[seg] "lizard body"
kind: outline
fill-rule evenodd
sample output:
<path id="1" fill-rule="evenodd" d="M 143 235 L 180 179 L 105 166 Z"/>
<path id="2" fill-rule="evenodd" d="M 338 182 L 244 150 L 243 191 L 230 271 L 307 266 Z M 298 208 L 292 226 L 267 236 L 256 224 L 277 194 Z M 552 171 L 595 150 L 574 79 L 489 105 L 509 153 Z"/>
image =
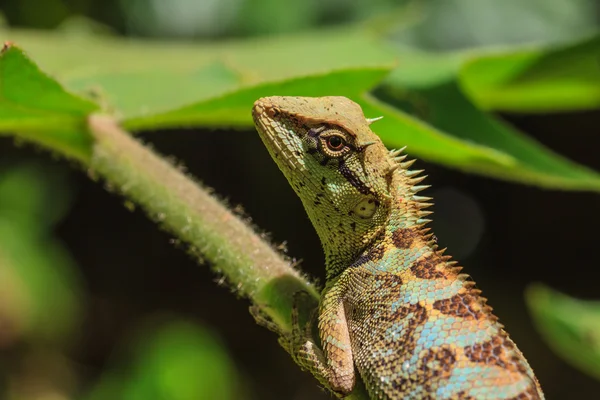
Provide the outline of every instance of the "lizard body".
<path id="1" fill-rule="evenodd" d="M 418 184 L 425 178 L 408 169 L 412 163 L 397 151 L 389 152 L 369 127 L 372 121 L 365 118 L 359 105 L 343 97 L 304 98 L 300 97 L 270 97 L 257 100 L 253 109 L 255 125 L 268 150 L 301 200 L 321 240 L 326 259 L 326 282 L 319 308 L 318 325 L 322 349 L 308 335 L 292 338 L 289 350 L 297 361 L 316 376 L 320 382 L 341 397 L 353 391 L 356 366 L 372 399 L 473 399 L 506 400 L 544 399 L 543 394 L 530 366 L 507 334 L 474 284 L 436 245 L 425 225 L 429 198 L 417 194 L 426 187 Z"/>

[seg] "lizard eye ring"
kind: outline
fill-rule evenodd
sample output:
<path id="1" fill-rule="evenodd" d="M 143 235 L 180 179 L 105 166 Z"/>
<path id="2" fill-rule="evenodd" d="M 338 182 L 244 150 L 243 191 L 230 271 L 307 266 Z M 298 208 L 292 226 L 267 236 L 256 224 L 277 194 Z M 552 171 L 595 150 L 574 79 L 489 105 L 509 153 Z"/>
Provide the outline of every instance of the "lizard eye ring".
<path id="1" fill-rule="evenodd" d="M 343 134 L 336 129 L 327 129 L 319 135 L 320 147 L 321 152 L 328 157 L 335 158 L 340 157 L 348 153 L 351 149 L 344 134 Z"/>
<path id="2" fill-rule="evenodd" d="M 345 141 L 343 137 L 338 135 L 333 135 L 326 138 L 326 143 L 329 150 L 334 151 L 338 151 L 342 150 L 345 146 Z"/>

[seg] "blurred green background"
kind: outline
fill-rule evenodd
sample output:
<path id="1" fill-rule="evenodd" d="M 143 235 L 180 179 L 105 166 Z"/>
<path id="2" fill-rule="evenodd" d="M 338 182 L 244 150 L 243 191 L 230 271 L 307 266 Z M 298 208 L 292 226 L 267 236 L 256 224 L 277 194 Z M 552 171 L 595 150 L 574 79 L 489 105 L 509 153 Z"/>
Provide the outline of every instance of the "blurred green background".
<path id="1" fill-rule="evenodd" d="M 198 266 L 171 236 L 161 231 L 130 203 L 90 179 L 70 163 L 13 138 L 0 137 L 0 399 L 328 399 L 277 344 L 273 334 L 256 325 L 247 311 L 248 302 L 233 295 L 208 268 Z M 600 219 L 600 198 L 597 193 L 560 191 L 562 180 L 547 190 L 474 175 L 419 160 L 415 167 L 426 169 L 436 203 L 433 227 L 441 245 L 466 266 L 537 373 L 548 399 L 598 398 L 600 371 L 600 306 L 567 298 L 539 285 L 529 287 L 527 300 L 536 317 L 527 310 L 524 294 L 529 285 L 538 281 L 579 299 L 600 299 L 597 242 Z M 0 0 L 4 27 L 54 30 L 78 36 L 97 35 L 164 40 L 167 44 L 203 42 L 218 48 L 227 41 L 310 32 L 323 28 L 342 26 L 383 31 L 390 48 L 447 55 L 525 46 L 570 44 L 597 34 L 600 28 L 600 6 L 596 0 L 443 0 L 433 1 L 351 0 L 310 0 L 290 2 L 275 0 Z M 256 225 L 270 233 L 275 243 L 286 242 L 289 255 L 303 259 L 301 267 L 313 277 L 323 279 L 323 258 L 319 243 L 300 204 L 251 128 L 234 129 L 193 128 L 144 131 L 141 136 L 162 154 L 175 156 L 192 173 L 235 205 L 241 204 Z M 497 115 L 554 151 L 596 171 L 600 170 L 600 112 L 597 106 L 577 106 L 565 99 L 563 108 L 536 110 L 534 102 L 519 111 L 508 106 L 519 101 L 480 96 L 478 107 L 505 111 Z M 470 137 L 465 125 L 482 134 L 491 125 L 453 83 L 428 87 L 433 71 L 405 92 L 399 89 L 410 77 L 399 69 L 391 73 L 391 85 L 377 88 L 376 96 L 468 142 L 482 140 L 493 148 L 510 147 L 510 136 L 487 140 Z M 309 51 L 293 53 L 299 64 L 317 63 L 327 55 Z M 552 80 L 581 72 L 564 69 L 559 59 L 547 72 Z M 598 90 L 600 83 L 594 70 L 581 90 Z M 600 70 L 600 46 L 581 56 L 592 57 Z M 527 159 L 534 152 L 518 145 L 512 151 Z M 45 64 L 52 64 L 54 48 L 47 44 Z M 416 62 L 409 58 L 399 60 L 399 64 Z M 439 75 L 448 72 L 439 64 Z"/>

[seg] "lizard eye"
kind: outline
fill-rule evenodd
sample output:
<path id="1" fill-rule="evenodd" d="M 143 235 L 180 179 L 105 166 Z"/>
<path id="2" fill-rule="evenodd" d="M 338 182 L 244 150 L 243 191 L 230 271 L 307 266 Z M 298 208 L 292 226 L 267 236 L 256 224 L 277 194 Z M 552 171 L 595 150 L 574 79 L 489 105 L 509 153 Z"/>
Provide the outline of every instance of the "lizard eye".
<path id="1" fill-rule="evenodd" d="M 337 158 L 346 154 L 352 150 L 352 146 L 348 143 L 346 136 L 338 128 L 331 128 L 323 127 L 318 130 L 314 129 L 309 130 L 308 135 L 311 137 L 318 136 L 314 139 L 319 143 L 318 148 L 326 157 L 333 158 Z"/>
<path id="2" fill-rule="evenodd" d="M 331 135 L 333 136 L 329 136 L 326 140 L 327 147 L 332 151 L 338 151 L 342 150 L 345 146 L 345 142 L 344 138 L 338 135 Z"/>

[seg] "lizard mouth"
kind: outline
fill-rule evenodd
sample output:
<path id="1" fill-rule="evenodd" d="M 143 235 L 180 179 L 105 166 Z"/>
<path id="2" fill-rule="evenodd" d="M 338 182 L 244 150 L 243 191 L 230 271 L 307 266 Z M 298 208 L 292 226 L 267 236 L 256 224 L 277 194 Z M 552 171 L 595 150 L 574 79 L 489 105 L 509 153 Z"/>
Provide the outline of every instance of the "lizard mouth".
<path id="1" fill-rule="evenodd" d="M 278 123 L 273 118 L 274 114 L 277 114 L 272 106 L 268 101 L 268 98 L 261 98 L 255 102 L 252 110 L 252 114 L 255 125 L 259 134 L 270 150 L 277 138 L 276 130 L 274 125 Z"/>
<path id="2" fill-rule="evenodd" d="M 273 112 L 269 110 L 271 110 L 270 104 L 267 103 L 264 98 L 262 98 L 255 101 L 252 111 L 252 116 L 256 127 L 261 137 L 262 137 L 266 134 L 267 128 L 265 122 Z"/>

